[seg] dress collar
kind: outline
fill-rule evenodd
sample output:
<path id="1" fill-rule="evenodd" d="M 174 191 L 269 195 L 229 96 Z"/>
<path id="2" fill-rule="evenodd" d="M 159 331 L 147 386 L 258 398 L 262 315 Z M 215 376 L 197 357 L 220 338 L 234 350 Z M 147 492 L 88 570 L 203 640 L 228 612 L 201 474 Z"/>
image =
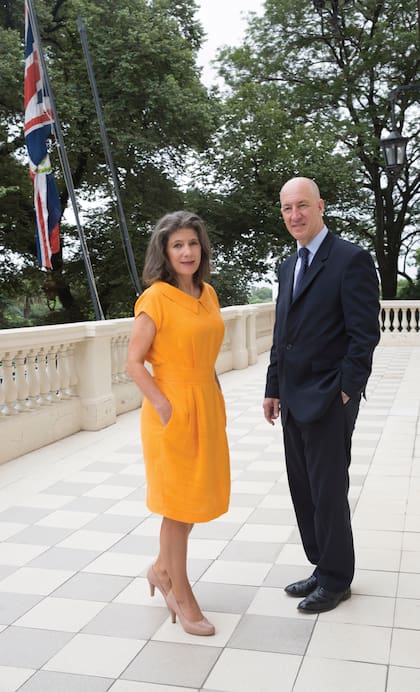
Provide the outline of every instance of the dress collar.
<path id="1" fill-rule="evenodd" d="M 196 298 L 186 293 L 180 289 L 166 282 L 159 281 L 155 284 L 161 292 L 168 298 L 184 308 L 198 314 L 200 305 L 209 313 L 212 305 L 209 292 L 209 287 L 207 283 L 203 283 L 202 291 L 200 297 Z"/>

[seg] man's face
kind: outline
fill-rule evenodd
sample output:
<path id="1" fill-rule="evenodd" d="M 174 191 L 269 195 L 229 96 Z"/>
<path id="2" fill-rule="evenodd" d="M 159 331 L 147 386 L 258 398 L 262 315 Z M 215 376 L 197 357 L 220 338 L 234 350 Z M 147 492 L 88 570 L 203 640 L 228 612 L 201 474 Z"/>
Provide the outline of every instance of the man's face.
<path id="1" fill-rule="evenodd" d="M 316 191 L 312 186 L 309 181 L 298 179 L 293 179 L 284 185 L 280 194 L 281 212 L 287 229 L 294 238 L 304 247 L 320 232 L 324 225 L 322 214 L 324 209 L 324 201 L 320 199 Z"/>

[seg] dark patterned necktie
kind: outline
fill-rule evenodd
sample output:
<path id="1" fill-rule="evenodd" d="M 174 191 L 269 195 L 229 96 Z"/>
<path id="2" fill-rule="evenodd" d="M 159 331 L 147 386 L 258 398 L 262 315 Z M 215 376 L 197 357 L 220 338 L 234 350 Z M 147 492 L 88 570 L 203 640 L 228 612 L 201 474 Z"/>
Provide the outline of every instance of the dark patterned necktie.
<path id="1" fill-rule="evenodd" d="M 301 247 L 298 252 L 301 262 L 299 270 L 294 287 L 293 293 L 293 297 L 296 296 L 300 288 L 305 274 L 308 268 L 309 250 L 305 247 Z"/>

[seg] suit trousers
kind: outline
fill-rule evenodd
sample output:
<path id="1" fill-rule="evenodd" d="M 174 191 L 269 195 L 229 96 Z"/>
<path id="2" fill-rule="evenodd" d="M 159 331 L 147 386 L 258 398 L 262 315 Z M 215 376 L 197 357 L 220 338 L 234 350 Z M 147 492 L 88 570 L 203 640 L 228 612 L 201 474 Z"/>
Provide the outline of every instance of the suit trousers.
<path id="1" fill-rule="evenodd" d="M 283 427 L 287 471 L 290 490 L 304 549 L 308 560 L 316 566 L 314 572 L 319 585 L 330 591 L 337 592 L 346 590 L 351 584 L 354 574 L 354 548 L 348 499 L 349 479 L 348 471 L 351 459 L 351 440 L 360 404 L 360 396 L 351 399 L 344 405 L 340 393 L 320 419 L 309 423 L 300 423 L 288 412 Z"/>

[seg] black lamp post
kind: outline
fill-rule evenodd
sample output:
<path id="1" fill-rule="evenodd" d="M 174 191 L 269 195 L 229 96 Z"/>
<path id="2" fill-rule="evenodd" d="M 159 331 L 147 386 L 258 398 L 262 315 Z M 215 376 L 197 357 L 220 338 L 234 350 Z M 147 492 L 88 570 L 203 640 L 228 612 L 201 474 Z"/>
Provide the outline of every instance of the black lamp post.
<path id="1" fill-rule="evenodd" d="M 420 90 L 420 82 L 415 84 L 399 86 L 394 89 L 389 93 L 388 97 L 391 103 L 391 126 L 392 130 L 388 137 L 382 138 L 380 142 L 382 148 L 385 164 L 385 168 L 389 178 L 395 181 L 401 173 L 406 163 L 406 146 L 409 138 L 403 136 L 397 127 L 395 113 L 395 103 L 397 94 L 401 91 L 416 90 Z"/>

